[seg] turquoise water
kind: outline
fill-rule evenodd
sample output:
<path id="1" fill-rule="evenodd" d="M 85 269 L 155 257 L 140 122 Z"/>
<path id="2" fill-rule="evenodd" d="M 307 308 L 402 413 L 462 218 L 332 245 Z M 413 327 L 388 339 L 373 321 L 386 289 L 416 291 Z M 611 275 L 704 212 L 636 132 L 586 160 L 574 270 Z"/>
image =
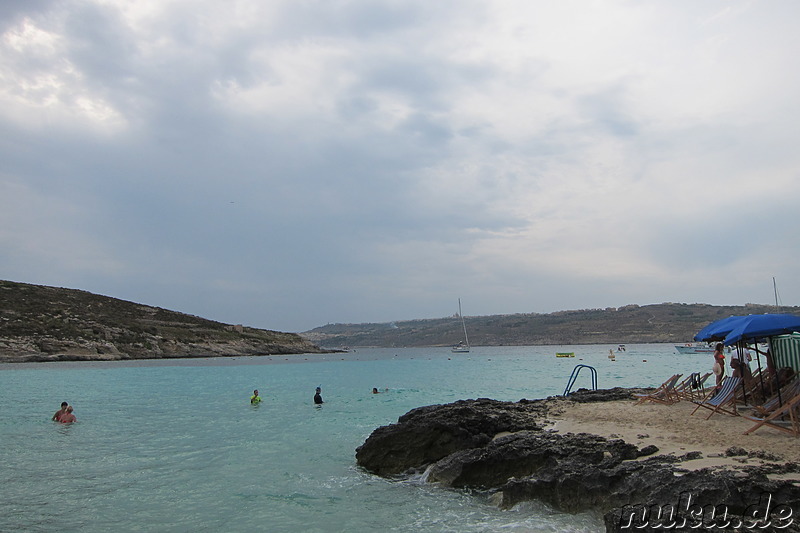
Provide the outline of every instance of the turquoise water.
<path id="1" fill-rule="evenodd" d="M 711 356 L 677 355 L 671 345 L 632 345 L 613 362 L 607 358 L 610 345 L 557 347 L 477 347 L 469 354 L 454 355 L 447 349 L 365 349 L 341 355 L 91 363 L 0 364 L 0 531 L 47 532 L 250 532 L 254 531 L 307 532 L 390 530 L 424 532 L 570 532 L 603 530 L 601 518 L 592 514 L 566 515 L 532 502 L 504 512 L 491 506 L 483 493 L 453 491 L 415 481 L 388 481 L 361 471 L 355 464 L 354 451 L 377 426 L 389 424 L 413 407 L 479 397 L 512 400 L 540 398 L 562 393 L 575 364 L 595 365 L 600 387 L 658 385 L 674 372 L 708 371 Z M 78 423 L 64 426 L 49 420 L 64 399 L 75 407 Z M 312 401 L 315 386 L 321 386 L 325 404 L 315 408 Z M 248 398 L 257 387 L 265 401 L 254 408 Z M 576 358 L 556 359 L 555 351 L 575 351 Z M 589 375 L 583 373 L 574 387 L 589 386 Z M 373 396 L 372 387 L 389 390 Z"/>

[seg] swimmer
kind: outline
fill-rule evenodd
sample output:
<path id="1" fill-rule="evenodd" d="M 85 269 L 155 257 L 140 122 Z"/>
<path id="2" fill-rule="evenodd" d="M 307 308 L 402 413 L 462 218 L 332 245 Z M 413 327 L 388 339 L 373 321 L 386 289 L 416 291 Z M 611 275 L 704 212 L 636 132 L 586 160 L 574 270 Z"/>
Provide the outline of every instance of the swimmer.
<path id="1" fill-rule="evenodd" d="M 68 406 L 65 413 L 57 420 L 61 423 L 72 423 L 77 420 L 75 415 L 73 414 L 73 410 L 72 406 Z"/>
<path id="2" fill-rule="evenodd" d="M 375 394 L 379 394 L 379 393 L 378 389 L 374 387 L 372 390 L 372 393 Z"/>
<path id="3" fill-rule="evenodd" d="M 259 404 L 262 400 L 259 395 L 259 391 L 257 389 L 253 391 L 253 395 L 250 398 L 250 403 L 253 404 Z"/>
<path id="4" fill-rule="evenodd" d="M 53 421 L 60 421 L 60 418 L 65 414 L 67 410 L 68 404 L 67 402 L 62 402 L 59 410 L 55 412 L 55 413 L 52 418 Z"/>
<path id="5" fill-rule="evenodd" d="M 313 400 L 315 404 L 320 404 L 324 403 L 322 398 L 321 395 L 321 388 L 317 386 Z"/>

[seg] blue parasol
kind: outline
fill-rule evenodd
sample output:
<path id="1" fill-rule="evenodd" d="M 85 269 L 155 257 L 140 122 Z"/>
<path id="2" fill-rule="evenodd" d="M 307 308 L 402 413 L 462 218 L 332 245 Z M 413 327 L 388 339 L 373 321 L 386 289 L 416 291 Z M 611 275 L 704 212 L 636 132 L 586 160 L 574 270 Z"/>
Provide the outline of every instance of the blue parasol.
<path id="1" fill-rule="evenodd" d="M 715 321 L 709 324 L 702 329 L 695 335 L 694 340 L 700 342 L 705 342 L 722 341 L 728 333 L 730 333 L 736 326 L 740 322 L 748 316 L 729 316 L 729 317 Z"/>
<path id="2" fill-rule="evenodd" d="M 788 314 L 764 314 L 762 315 L 749 315 L 745 317 L 740 317 L 741 320 L 733 322 L 733 328 L 724 336 L 724 345 L 733 345 L 740 341 L 758 342 L 768 337 L 800 331 L 800 316 Z"/>

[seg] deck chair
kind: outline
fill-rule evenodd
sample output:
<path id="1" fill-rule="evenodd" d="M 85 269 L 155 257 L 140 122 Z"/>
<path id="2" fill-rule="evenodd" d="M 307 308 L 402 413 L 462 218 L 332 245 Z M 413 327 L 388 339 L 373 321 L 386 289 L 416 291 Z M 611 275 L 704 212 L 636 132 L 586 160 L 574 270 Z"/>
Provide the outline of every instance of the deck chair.
<path id="1" fill-rule="evenodd" d="M 761 393 L 760 386 L 761 381 L 759 375 L 761 370 L 757 370 L 751 373 L 747 380 L 743 379 L 736 391 L 737 399 L 746 404 L 754 404 L 759 401 L 763 401 L 763 397 Z"/>
<path id="2" fill-rule="evenodd" d="M 679 399 L 683 399 L 692 401 L 696 399 L 703 399 L 706 395 L 705 383 L 712 373 L 708 372 L 701 376 L 700 373 L 692 373 L 688 379 L 688 383 L 682 387 L 679 385 L 676 389 Z M 685 379 L 682 383 L 686 383 Z"/>
<path id="3" fill-rule="evenodd" d="M 772 396 L 765 402 L 761 405 L 755 405 L 752 407 L 755 415 L 762 418 L 768 416 L 776 409 L 782 406 L 787 400 L 792 398 L 800 393 L 800 376 L 796 377 L 779 390 L 780 391 Z"/>
<path id="4" fill-rule="evenodd" d="M 749 416 L 744 417 L 757 422 L 754 426 L 744 432 L 745 435 L 755 431 L 763 426 L 767 426 L 793 435 L 800 438 L 800 392 L 783 403 L 783 405 L 775 409 L 768 416 L 761 418 Z M 781 418 L 788 417 L 789 426 L 780 424 L 778 419 L 783 419 Z"/>
<path id="5" fill-rule="evenodd" d="M 714 390 L 701 401 L 692 401 L 698 406 L 692 411 L 692 415 L 701 407 L 711 410 L 711 412 L 706 419 L 710 419 L 715 413 L 721 412 L 735 416 L 739 415 L 736 409 L 736 388 L 741 384 L 741 378 L 737 377 L 727 377 L 718 391 Z"/>
<path id="6" fill-rule="evenodd" d="M 679 400 L 675 393 L 676 384 L 682 375 L 683 374 L 675 374 L 661 385 L 654 392 L 647 394 L 634 394 L 633 396 L 639 400 L 634 405 L 638 405 L 647 401 L 652 401 L 658 403 L 672 404 Z"/>

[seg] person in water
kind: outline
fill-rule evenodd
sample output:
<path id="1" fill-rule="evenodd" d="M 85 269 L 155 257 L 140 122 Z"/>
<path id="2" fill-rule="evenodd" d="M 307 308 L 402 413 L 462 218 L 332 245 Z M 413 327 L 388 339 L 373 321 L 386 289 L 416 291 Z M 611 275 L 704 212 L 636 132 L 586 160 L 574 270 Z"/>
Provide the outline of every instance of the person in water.
<path id="1" fill-rule="evenodd" d="M 66 412 L 68 407 L 68 403 L 66 402 L 62 402 L 59 410 L 55 412 L 55 413 L 52 418 L 53 421 L 60 421 L 60 419 Z"/>
<path id="2" fill-rule="evenodd" d="M 73 413 L 73 407 L 68 405 L 65 412 L 58 420 L 58 422 L 63 423 L 72 423 L 77 421 L 76 417 Z"/>
<path id="3" fill-rule="evenodd" d="M 317 386 L 314 397 L 313 399 L 315 404 L 320 404 L 324 403 L 322 398 L 321 395 L 321 388 Z"/>
<path id="4" fill-rule="evenodd" d="M 250 398 L 250 403 L 256 405 L 254 404 L 259 404 L 262 400 L 259 395 L 259 391 L 257 389 L 253 391 L 253 395 Z"/>

